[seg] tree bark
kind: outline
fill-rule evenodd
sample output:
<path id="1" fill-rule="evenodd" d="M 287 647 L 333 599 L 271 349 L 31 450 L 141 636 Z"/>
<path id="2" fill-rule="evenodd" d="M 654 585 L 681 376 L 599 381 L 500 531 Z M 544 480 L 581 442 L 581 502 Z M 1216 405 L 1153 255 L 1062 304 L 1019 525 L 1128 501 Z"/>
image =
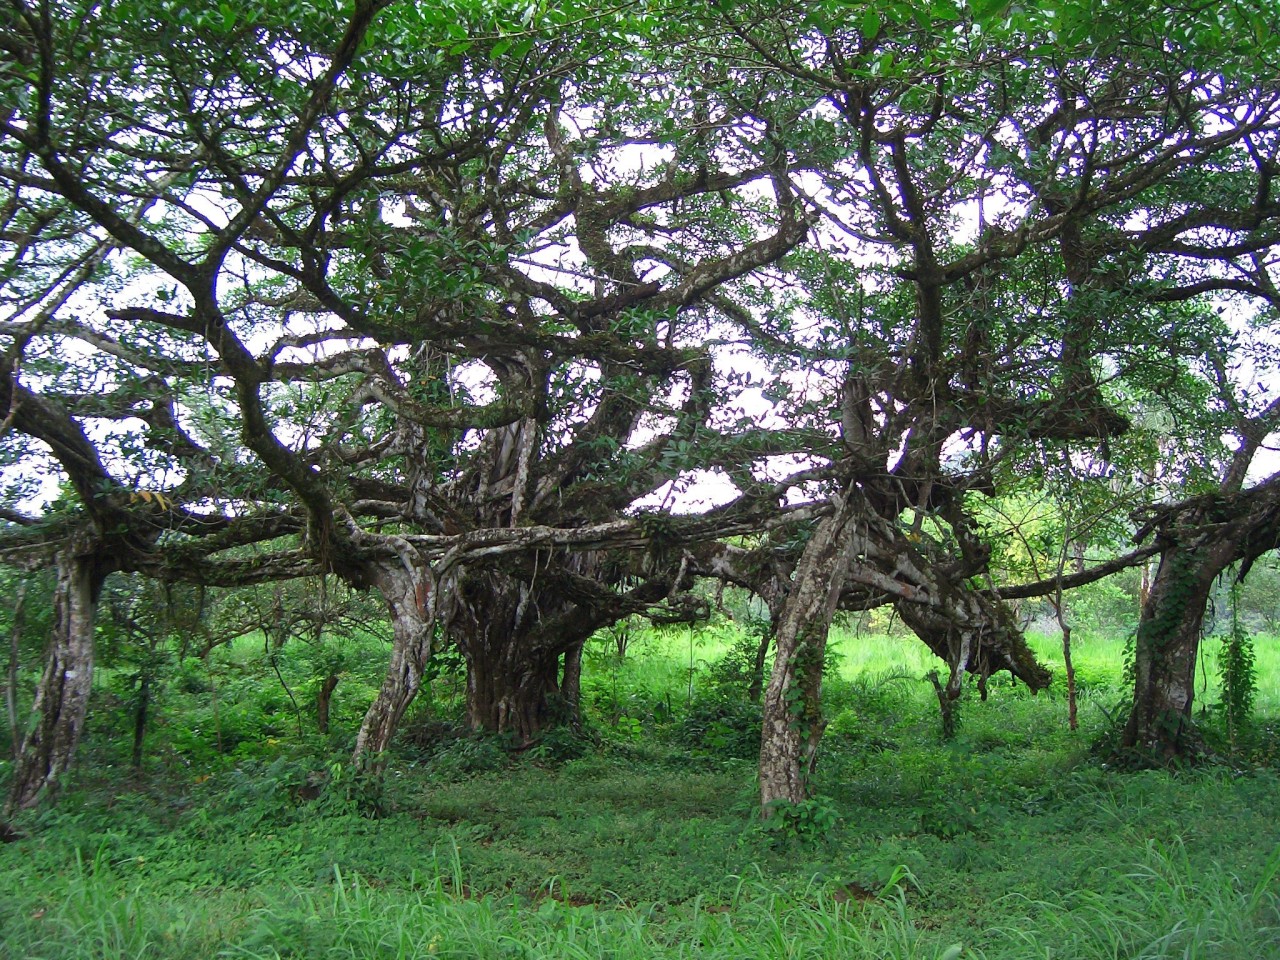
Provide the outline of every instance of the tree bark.
<path id="1" fill-rule="evenodd" d="M 820 704 L 823 662 L 828 633 L 858 541 L 853 529 L 863 497 L 853 486 L 837 502 L 834 512 L 820 522 L 802 554 L 776 630 L 774 666 L 765 692 L 759 771 L 762 816 L 767 816 L 776 803 L 799 803 L 808 797 L 808 784 L 824 727 Z"/>
<path id="2" fill-rule="evenodd" d="M 6 711 L 11 744 L 12 758 L 15 762 L 19 759 L 21 746 L 18 719 L 17 692 L 19 669 L 20 642 L 25 623 L 25 601 L 27 585 L 25 581 L 19 585 L 13 613 L 13 620 L 9 639 L 10 643 L 5 695 Z"/>
<path id="3" fill-rule="evenodd" d="M 8 802 L 9 809 L 32 809 L 57 789 L 60 780 L 72 764 L 83 729 L 92 682 L 94 651 L 94 622 L 99 592 L 107 571 L 95 552 L 69 549 L 57 554 L 52 628 L 45 667 L 32 708 L 32 724 L 24 736 L 18 756 Z"/>
<path id="4" fill-rule="evenodd" d="M 621 595 L 601 587 L 603 558 L 586 552 L 546 558 L 536 570 L 515 574 L 489 569 L 465 572 L 449 595 L 447 613 L 442 615 L 449 636 L 457 645 L 467 665 L 467 718 L 472 730 L 510 734 L 521 744 L 530 742 L 546 727 L 576 720 L 581 647 L 594 632 L 669 596 L 673 581 L 658 574 Z M 569 711 L 557 711 L 555 702 L 563 695 Z"/>
<path id="5" fill-rule="evenodd" d="M 1135 643 L 1133 704 L 1121 739 L 1122 757 L 1132 763 L 1165 765 L 1192 758 L 1200 746 L 1191 725 L 1196 660 L 1206 606 L 1218 576 L 1233 563 L 1242 562 L 1242 574 L 1256 558 L 1280 545 L 1280 473 L 1243 492 L 1211 495 L 1161 509 L 1147 527 L 1157 529 L 1162 548 L 1160 561 L 1143 608 Z"/>
<path id="6" fill-rule="evenodd" d="M 371 573 L 371 581 L 385 599 L 393 629 L 393 649 L 387 672 L 378 694 L 368 709 L 357 736 L 353 759 L 358 767 L 378 767 L 379 757 L 388 747 L 406 710 L 420 689 L 426 664 L 432 652 L 435 627 L 435 603 L 427 573 L 422 567 L 412 570 L 406 565 L 393 561 L 377 565 Z"/>
<path id="7" fill-rule="evenodd" d="M 323 682 L 317 694 L 316 702 L 317 722 L 318 732 L 323 735 L 328 735 L 330 731 L 330 712 L 332 695 L 341 678 L 338 674 L 329 674 Z"/>
<path id="8" fill-rule="evenodd" d="M 473 636 L 466 652 L 467 676 L 467 716 L 470 727 L 476 731 L 512 734 L 520 744 L 529 742 L 550 723 L 553 717 L 550 699 L 559 690 L 560 657 L 531 650 L 517 635 L 500 644 L 487 644 Z"/>
<path id="9" fill-rule="evenodd" d="M 1144 763 L 1168 764 L 1187 757 L 1197 748 L 1191 727 L 1196 662 L 1206 605 L 1217 576 L 1232 561 L 1231 551 L 1173 548 L 1163 553 L 1137 629 L 1134 661 L 1135 683 L 1133 704 L 1121 739 L 1121 748 Z"/>
<path id="10" fill-rule="evenodd" d="M 144 745 L 151 691 L 151 678 L 148 667 L 139 677 L 138 699 L 135 711 L 131 764 L 135 772 L 141 770 L 144 751 Z"/>
<path id="11" fill-rule="evenodd" d="M 565 652 L 562 676 L 560 686 L 560 696 L 567 714 L 566 720 L 575 731 L 581 731 L 582 721 L 580 708 L 582 663 L 584 644 L 580 643 Z"/>
<path id="12" fill-rule="evenodd" d="M 749 701 L 753 704 L 759 704 L 762 697 L 764 672 L 769 651 L 772 646 L 775 629 L 772 619 L 769 624 L 760 634 L 752 667 L 752 672 L 747 693 Z"/>

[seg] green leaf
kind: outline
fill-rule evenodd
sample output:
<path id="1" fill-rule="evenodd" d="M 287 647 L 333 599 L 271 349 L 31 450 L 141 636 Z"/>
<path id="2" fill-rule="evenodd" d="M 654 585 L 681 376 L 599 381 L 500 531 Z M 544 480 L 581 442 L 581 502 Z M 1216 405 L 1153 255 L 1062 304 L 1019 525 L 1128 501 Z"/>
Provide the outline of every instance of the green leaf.
<path id="1" fill-rule="evenodd" d="M 988 23 L 1002 17 L 1008 6 L 1008 0 L 969 0 L 969 4 L 974 20 L 979 23 Z"/>

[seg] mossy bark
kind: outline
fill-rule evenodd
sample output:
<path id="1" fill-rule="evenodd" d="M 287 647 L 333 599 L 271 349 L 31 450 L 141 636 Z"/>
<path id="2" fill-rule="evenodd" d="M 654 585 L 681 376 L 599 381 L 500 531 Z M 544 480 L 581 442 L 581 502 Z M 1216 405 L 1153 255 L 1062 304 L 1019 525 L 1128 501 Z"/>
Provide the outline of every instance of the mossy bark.
<path id="1" fill-rule="evenodd" d="M 1135 688 L 1132 705 L 1120 745 L 1132 760 L 1163 765 L 1188 758 L 1197 746 L 1191 727 L 1196 662 L 1206 605 L 1218 574 L 1231 562 L 1231 550 L 1189 550 L 1174 548 L 1163 554 L 1141 616 L 1135 644 L 1134 661 Z"/>

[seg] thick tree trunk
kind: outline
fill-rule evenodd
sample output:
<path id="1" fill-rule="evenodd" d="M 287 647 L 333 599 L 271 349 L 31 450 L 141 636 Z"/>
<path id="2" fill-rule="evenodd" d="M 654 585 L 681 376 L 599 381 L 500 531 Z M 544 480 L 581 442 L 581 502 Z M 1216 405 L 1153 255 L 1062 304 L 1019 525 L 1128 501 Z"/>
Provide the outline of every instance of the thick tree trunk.
<path id="1" fill-rule="evenodd" d="M 69 551 L 58 555 L 53 622 L 46 663 L 32 709 L 33 722 L 22 741 L 8 800 L 9 809 L 30 809 L 55 790 L 61 777 L 70 768 L 83 728 L 92 682 L 96 604 L 105 573 L 95 554 L 74 555 Z"/>
<path id="2" fill-rule="evenodd" d="M 834 512 L 820 522 L 799 563 L 776 630 L 774 667 L 765 693 L 759 771 L 762 816 L 768 816 L 776 802 L 799 803 L 808 797 L 808 783 L 824 727 L 820 706 L 823 661 L 828 633 L 858 540 L 852 528 L 863 498 L 852 488 L 839 501 Z"/>
<path id="3" fill-rule="evenodd" d="M 1135 643 L 1134 666 L 1135 679 L 1134 700 L 1121 742 L 1122 748 L 1146 762 L 1166 764 L 1188 756 L 1195 746 L 1191 722 L 1196 662 L 1206 605 L 1218 574 L 1231 560 L 1230 556 L 1216 556 L 1222 551 L 1172 549 L 1163 554 L 1143 610 Z"/>
<path id="4" fill-rule="evenodd" d="M 519 743 L 527 743 L 553 720 L 552 697 L 559 692 L 560 657 L 553 655 L 541 655 L 527 648 L 520 636 L 512 636 L 507 643 L 482 645 L 474 637 L 465 652 L 468 671 L 467 682 L 467 718 L 472 730 L 494 733 L 511 733 Z"/>
<path id="5" fill-rule="evenodd" d="M 597 629 L 615 622 L 629 611 L 620 609 L 613 613 L 586 598 L 571 597 L 563 583 L 554 582 L 555 571 L 544 569 L 533 583 L 494 571 L 476 572 L 460 580 L 458 588 L 450 598 L 449 633 L 465 659 L 467 670 L 467 720 L 473 730 L 512 735 L 520 744 L 528 743 L 548 727 L 577 721 L 582 643 Z M 588 576 L 596 559 L 584 555 L 576 559 L 578 576 Z M 664 594 L 653 593 L 653 601 Z"/>
<path id="6" fill-rule="evenodd" d="M 1164 764 L 1190 758 L 1199 745 L 1191 727 L 1195 669 L 1205 609 L 1217 577 L 1233 563 L 1251 564 L 1256 558 L 1280 545 L 1280 474 L 1242 492 L 1206 496 L 1159 510 L 1147 529 L 1156 528 L 1163 543 L 1161 558 L 1144 606 L 1135 643 L 1135 683 L 1133 703 L 1120 744 L 1126 760 Z"/>
<path id="7" fill-rule="evenodd" d="M 389 746 L 405 711 L 419 691 L 426 664 L 432 652 L 435 628 L 434 601 L 425 571 L 410 572 L 403 564 L 391 563 L 376 567 L 371 576 L 372 582 L 386 600 L 393 629 L 393 650 L 385 678 L 377 696 L 368 709 L 357 736 L 353 759 L 358 766 L 379 764 L 378 758 Z"/>

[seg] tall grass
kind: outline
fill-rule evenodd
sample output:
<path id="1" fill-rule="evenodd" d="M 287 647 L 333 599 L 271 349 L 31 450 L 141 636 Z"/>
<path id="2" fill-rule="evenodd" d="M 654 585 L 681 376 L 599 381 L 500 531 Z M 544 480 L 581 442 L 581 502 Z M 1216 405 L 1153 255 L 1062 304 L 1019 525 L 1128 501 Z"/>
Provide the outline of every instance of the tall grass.
<path id="1" fill-rule="evenodd" d="M 1025 904 L 1029 912 L 1019 925 L 1004 926 L 1000 931 L 1013 947 L 1026 948 L 1025 956 L 1059 960 L 1110 958 L 1130 960 L 1263 960 L 1280 956 L 1280 903 L 1275 886 L 1280 866 L 1280 846 L 1271 854 L 1259 876 L 1246 882 L 1220 864 L 1204 870 L 1193 867 L 1180 840 L 1166 845 L 1151 841 L 1143 860 L 1105 890 L 1073 890 L 1056 900 Z"/>
<path id="2" fill-rule="evenodd" d="M 964 953 L 958 945 L 944 944 L 915 925 L 902 892 L 896 888 L 885 900 L 863 905 L 840 903 L 815 888 L 791 895 L 761 880 L 740 883 L 730 903 L 707 904 L 698 899 L 679 908 L 576 905 L 556 900 L 554 883 L 540 900 L 458 896 L 466 887 L 456 866 L 408 889 L 383 890 L 335 867 L 328 885 L 178 898 L 140 888 L 128 889 L 104 861 L 78 864 L 46 907 L 10 901 L 0 912 L 5 924 L 4 956 L 43 960 L 134 960 L 145 958 L 273 960 L 283 957 L 376 960 L 555 958 L 638 960 L 695 956 L 712 960 L 752 957 L 802 957 L 858 960 L 953 960 Z"/>
<path id="3" fill-rule="evenodd" d="M 728 902 L 693 900 L 678 907 L 574 904 L 557 899 L 554 881 L 538 899 L 468 895 L 456 857 L 425 878 L 416 875 L 407 887 L 383 888 L 335 867 L 325 885 L 181 896 L 126 885 L 105 861 L 77 862 L 68 878 L 33 883 L 36 889 L 3 905 L 3 956 L 39 960 L 138 960 L 145 958 L 273 960 L 284 957 L 377 960 L 556 958 L 635 960 L 651 958 L 811 958 L 817 960 L 955 960 L 966 957 L 1065 960 L 1263 960 L 1280 955 L 1280 915 L 1275 887 L 1280 855 L 1273 854 L 1261 875 L 1247 884 L 1224 868 L 1198 871 L 1179 844 L 1149 844 L 1143 861 L 1118 872 L 1103 889 L 1072 890 L 1050 900 L 1007 897 L 991 912 L 1001 918 L 977 944 L 956 942 L 915 922 L 911 888 L 892 884 L 882 896 L 863 903 L 840 898 L 818 885 L 789 891 L 760 878 L 740 882 Z"/>

